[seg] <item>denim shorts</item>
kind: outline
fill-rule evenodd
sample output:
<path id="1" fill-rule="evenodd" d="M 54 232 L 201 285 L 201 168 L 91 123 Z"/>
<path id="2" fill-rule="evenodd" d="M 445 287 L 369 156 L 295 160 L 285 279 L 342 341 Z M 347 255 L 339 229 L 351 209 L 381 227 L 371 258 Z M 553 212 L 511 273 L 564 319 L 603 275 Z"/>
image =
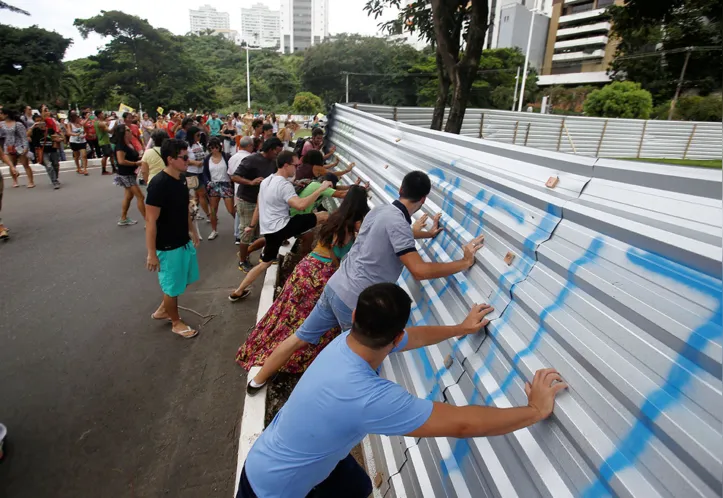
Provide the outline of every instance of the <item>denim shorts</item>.
<path id="1" fill-rule="evenodd" d="M 335 327 L 340 326 L 343 332 L 351 329 L 352 323 L 352 310 L 340 299 L 329 285 L 326 285 L 318 301 L 310 314 L 295 333 L 298 338 L 310 344 L 317 344 L 324 334 Z"/>

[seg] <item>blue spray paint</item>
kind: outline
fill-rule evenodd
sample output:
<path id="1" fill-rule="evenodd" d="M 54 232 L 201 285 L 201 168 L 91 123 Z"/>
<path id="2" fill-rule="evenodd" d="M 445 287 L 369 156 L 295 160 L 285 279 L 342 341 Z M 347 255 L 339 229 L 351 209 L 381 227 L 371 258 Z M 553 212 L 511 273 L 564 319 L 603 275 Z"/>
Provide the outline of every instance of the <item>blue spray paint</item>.
<path id="1" fill-rule="evenodd" d="M 640 409 L 640 415 L 628 433 L 622 438 L 615 451 L 604 460 L 597 471 L 599 478 L 584 491 L 583 496 L 587 498 L 594 498 L 610 495 L 609 484 L 619 472 L 634 465 L 654 437 L 653 427 L 664 411 L 680 401 L 685 390 L 701 367 L 688 359 L 692 351 L 699 355 L 711 341 L 720 340 L 723 335 L 723 323 L 721 303 L 721 281 L 700 274 L 691 269 L 675 263 L 663 257 L 631 248 L 626 252 L 629 261 L 647 270 L 678 282 L 707 295 L 717 299 L 718 305 L 710 318 L 691 332 L 683 351 L 679 352 L 666 375 L 662 386 L 648 395 Z"/>

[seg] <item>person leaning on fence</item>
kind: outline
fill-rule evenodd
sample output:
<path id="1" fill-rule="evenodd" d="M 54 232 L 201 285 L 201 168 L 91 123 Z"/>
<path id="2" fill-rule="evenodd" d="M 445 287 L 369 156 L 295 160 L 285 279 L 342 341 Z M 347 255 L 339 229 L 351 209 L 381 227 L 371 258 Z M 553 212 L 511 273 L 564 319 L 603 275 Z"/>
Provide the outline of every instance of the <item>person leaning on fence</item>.
<path id="1" fill-rule="evenodd" d="M 263 386 L 288 360 L 296 350 L 308 344 L 316 344 L 327 331 L 337 326 L 347 331 L 352 325 L 352 311 L 362 290 L 376 283 L 396 281 L 405 266 L 415 280 L 425 280 L 446 277 L 468 269 L 474 264 L 476 252 L 482 247 L 483 237 L 475 238 L 463 247 L 463 259 L 446 263 L 424 261 L 416 250 L 415 239 L 434 237 L 443 230 L 438 226 L 440 215 L 435 216 L 431 230 L 424 230 L 425 215 L 412 227 L 411 215 L 421 208 L 431 190 L 430 178 L 422 171 L 412 171 L 405 176 L 399 191 L 400 199 L 391 204 L 376 207 L 366 216 L 354 245 L 339 269 L 329 281 L 313 311 L 296 332 L 280 344 L 268 358 L 262 368 L 247 386 L 247 392 L 251 395 L 258 393 Z"/>
<path id="2" fill-rule="evenodd" d="M 236 498 L 273 497 L 279 498 L 324 497 L 367 498 L 372 491 L 372 484 L 366 473 L 349 453 L 369 433 L 389 436 L 470 438 L 503 435 L 532 425 L 551 416 L 556 395 L 567 386 L 554 369 L 537 370 L 531 382 L 525 384 L 527 406 L 504 408 L 481 406 L 458 406 L 417 398 L 397 384 L 377 375 L 382 363 L 389 354 L 429 346 L 456 336 L 476 333 L 489 322 L 484 317 L 493 309 L 487 305 L 475 305 L 462 323 L 454 326 L 424 326 L 405 328 L 411 309 L 411 300 L 404 290 L 392 283 L 381 283 L 370 286 L 360 293 L 352 318 L 351 330 L 341 334 L 324 349 L 305 372 L 286 403 L 251 448 L 241 474 Z"/>
<path id="3" fill-rule="evenodd" d="M 322 151 L 324 143 L 324 130 L 321 128 L 313 128 L 312 133 L 312 138 L 304 143 L 301 153 L 302 158 L 311 150 L 317 150 Z M 332 145 L 329 149 L 328 153 L 324 154 L 324 160 L 328 159 L 333 155 L 336 150 L 336 146 Z"/>

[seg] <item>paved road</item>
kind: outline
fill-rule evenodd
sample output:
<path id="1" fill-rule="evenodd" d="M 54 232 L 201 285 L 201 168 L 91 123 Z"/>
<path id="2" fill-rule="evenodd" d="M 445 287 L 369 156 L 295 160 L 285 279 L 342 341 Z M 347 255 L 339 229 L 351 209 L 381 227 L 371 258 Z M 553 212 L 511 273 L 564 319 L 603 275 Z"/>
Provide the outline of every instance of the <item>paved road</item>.
<path id="1" fill-rule="evenodd" d="M 181 300 L 181 305 L 215 317 L 191 341 L 172 335 L 167 325 L 149 320 L 161 297 L 156 277 L 144 269 L 145 254 L 142 223 L 132 227 L 117 227 L 122 189 L 112 185 L 111 177 L 101 177 L 96 169 L 88 178 L 61 172 L 64 189 L 52 191 L 45 176 L 38 176 L 35 190 L 5 188 L 2 217 L 11 230 L 12 239 L 0 245 L 0 420 L 8 426 L 12 440 L 11 457 L 0 465 L 0 498 L 124 497 L 229 497 L 233 494 L 244 372 L 233 362 L 235 351 L 255 319 L 258 295 L 246 303 L 229 304 L 226 296 L 242 275 L 233 268 L 235 253 L 230 217 L 222 219 L 219 239 L 202 242 L 199 252 L 201 278 Z M 204 320 L 185 312 L 189 324 L 199 326 Z M 204 222 L 201 233 L 206 236 L 211 229 Z M 131 218 L 140 218 L 132 205 Z"/>

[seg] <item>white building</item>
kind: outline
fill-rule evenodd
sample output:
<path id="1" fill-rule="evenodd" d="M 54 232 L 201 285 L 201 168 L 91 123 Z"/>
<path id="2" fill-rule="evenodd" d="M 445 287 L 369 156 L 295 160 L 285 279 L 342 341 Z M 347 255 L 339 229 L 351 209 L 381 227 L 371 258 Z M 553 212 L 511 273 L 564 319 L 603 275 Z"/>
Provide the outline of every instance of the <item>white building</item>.
<path id="1" fill-rule="evenodd" d="M 311 46 L 319 43 L 329 37 L 328 21 L 329 7 L 329 0 L 281 0 L 281 48 L 283 53 L 292 53 L 298 51 L 302 51 Z"/>
<path id="2" fill-rule="evenodd" d="M 484 46 L 484 49 L 507 48 L 499 45 L 499 41 L 500 25 L 504 18 L 502 10 L 518 5 L 521 5 L 544 15 L 550 18 L 553 8 L 553 0 L 490 0 L 489 26 Z M 524 30 L 524 35 L 526 38 L 529 28 L 529 24 Z"/>
<path id="3" fill-rule="evenodd" d="M 190 31 L 194 33 L 199 33 L 208 30 L 230 30 L 230 23 L 229 14 L 225 12 L 219 12 L 214 8 L 209 5 L 203 5 L 197 10 L 189 9 L 190 19 Z"/>
<path id="4" fill-rule="evenodd" d="M 259 46 L 265 48 L 281 47 L 281 13 L 277 10 L 271 10 L 265 4 L 257 3 L 248 8 L 241 8 L 241 33 L 240 37 L 241 41 L 251 46 Z"/>

